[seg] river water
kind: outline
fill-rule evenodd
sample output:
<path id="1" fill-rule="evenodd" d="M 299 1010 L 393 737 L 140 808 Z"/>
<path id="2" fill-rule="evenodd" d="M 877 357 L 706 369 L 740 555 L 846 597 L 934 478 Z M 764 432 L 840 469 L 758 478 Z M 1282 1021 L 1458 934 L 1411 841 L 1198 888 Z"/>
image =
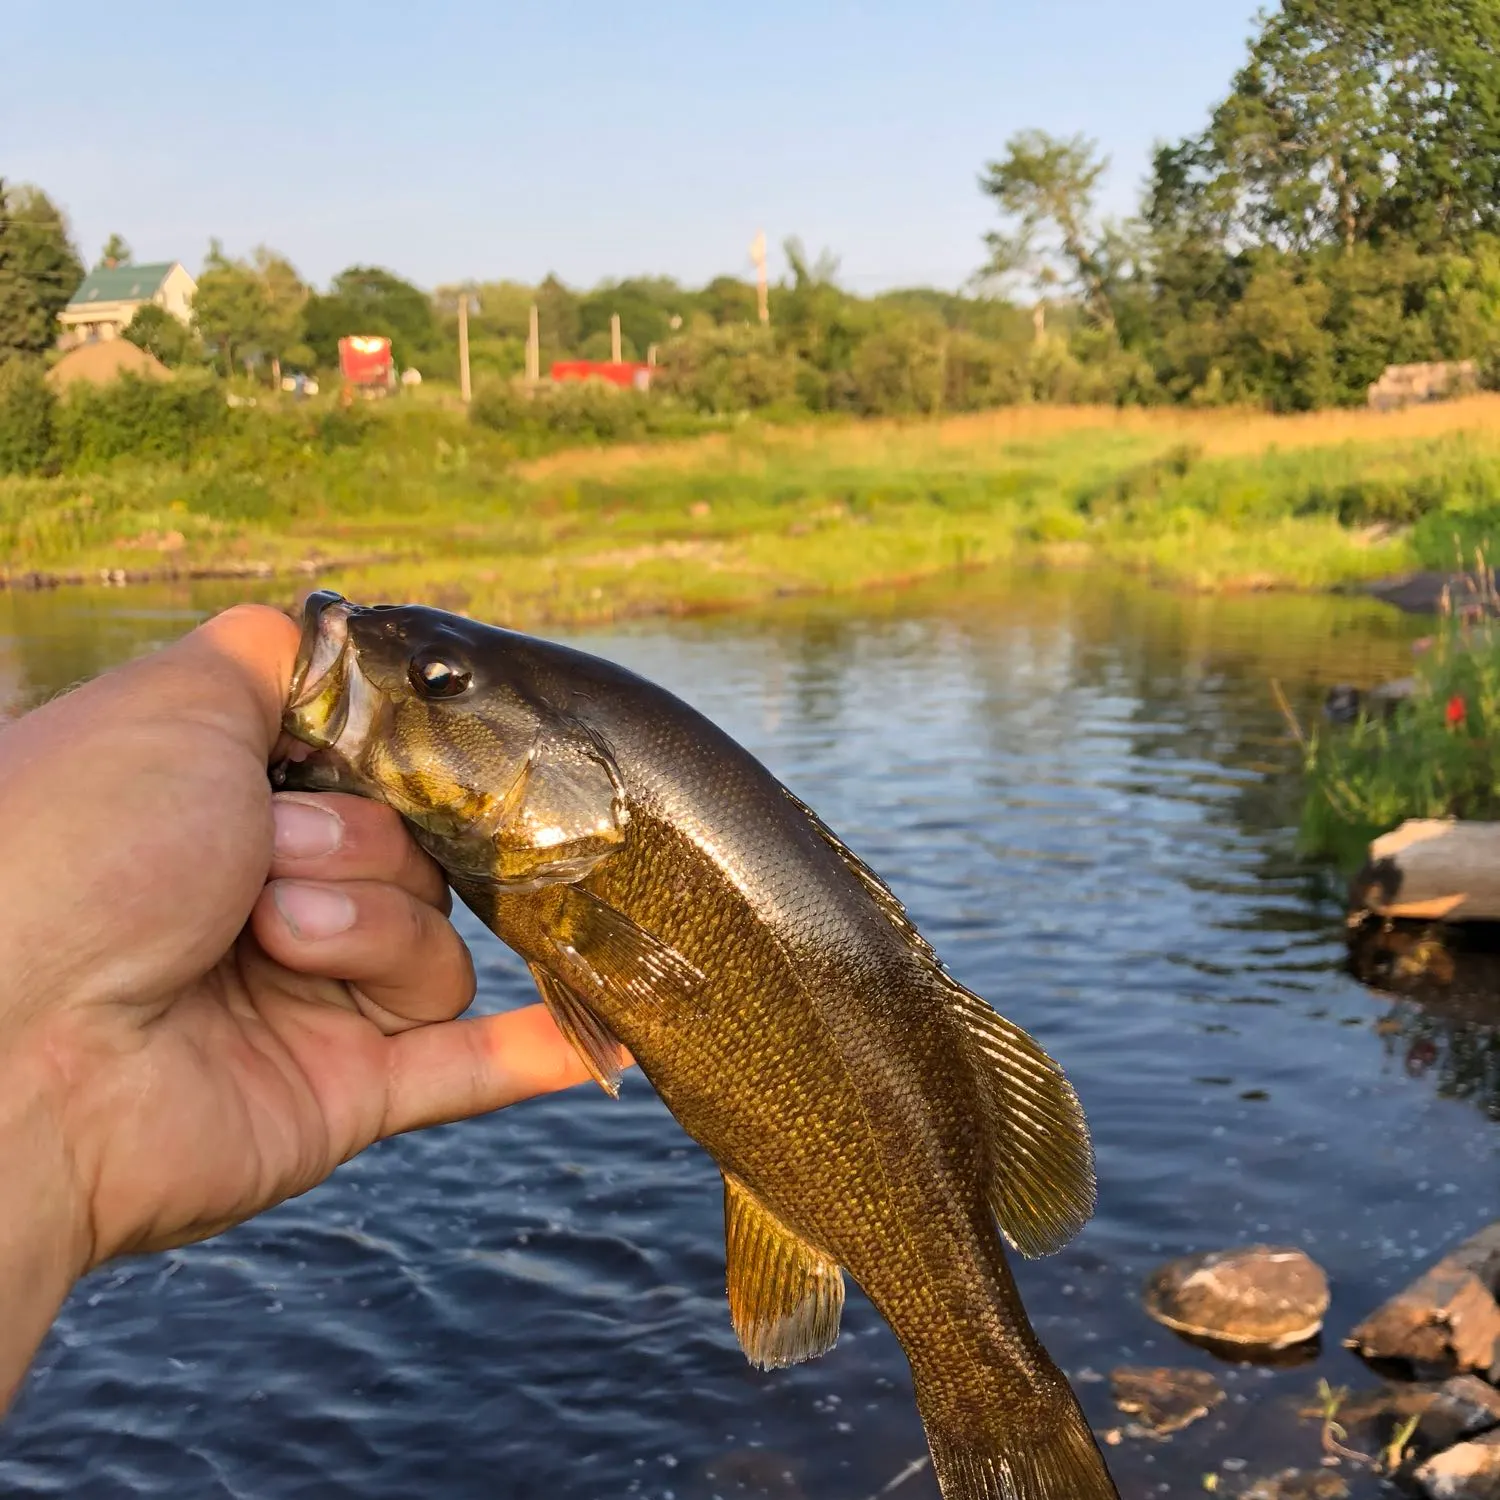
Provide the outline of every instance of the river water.
<path id="1" fill-rule="evenodd" d="M 1101 1183 L 1099 1215 L 1067 1250 L 1017 1271 L 1032 1317 L 1101 1431 L 1123 1425 L 1104 1378 L 1119 1363 L 1176 1363 L 1215 1370 L 1231 1397 L 1213 1416 L 1164 1444 L 1129 1437 L 1107 1451 L 1125 1497 L 1198 1494 L 1214 1469 L 1229 1493 L 1248 1476 L 1318 1461 L 1316 1432 L 1291 1414 L 1317 1382 L 1371 1383 L 1338 1342 L 1349 1326 L 1445 1246 L 1496 1215 L 1500 1051 L 1485 1018 L 1442 1022 L 1362 988 L 1346 975 L 1337 885 L 1295 853 L 1301 783 L 1268 684 L 1274 677 L 1308 718 L 1331 681 L 1369 682 L 1407 670 L 1415 624 L 1364 602 L 1318 598 L 1190 599 L 1090 577 L 990 574 L 904 595 L 574 636 L 672 688 L 732 731 L 884 874 L 960 979 L 1034 1032 L 1071 1072 L 1094 1126 Z M 867 1499 L 925 1451 L 900 1347 L 856 1292 L 834 1352 L 792 1372 L 754 1373 L 736 1350 L 724 1301 L 721 1208 L 716 1172 L 635 1074 L 617 1103 L 590 1088 L 375 1147 L 317 1190 L 209 1243 L 104 1269 L 76 1290 L 0 1435 L 0 1495 L 552 1500 Z M 1317 1361 L 1281 1370 L 1223 1363 L 1154 1326 L 1139 1307 L 1141 1281 L 1165 1257 L 1258 1239 L 1304 1246 L 1329 1271 L 1334 1301 Z M 204 587 L 0 596 L 0 692 L 14 709 L 181 631 L 236 591 Z M 533 1000 L 521 962 L 464 917 L 478 960 L 481 1009 Z M 924 1472 L 892 1491 L 897 1500 L 933 1500 Z"/>

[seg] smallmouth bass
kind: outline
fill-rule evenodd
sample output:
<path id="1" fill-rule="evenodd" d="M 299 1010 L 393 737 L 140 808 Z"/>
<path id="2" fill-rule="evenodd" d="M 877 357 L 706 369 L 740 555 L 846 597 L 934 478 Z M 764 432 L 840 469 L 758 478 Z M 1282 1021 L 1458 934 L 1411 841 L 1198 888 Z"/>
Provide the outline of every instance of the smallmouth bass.
<path id="1" fill-rule="evenodd" d="M 837 1339 L 847 1272 L 865 1292 L 903 1343 L 944 1500 L 1119 1500 L 1069 1384 L 1032 1332 L 1006 1261 L 1003 1239 L 1032 1256 L 1061 1247 L 1092 1213 L 1093 1158 L 1081 1107 L 1060 1069 L 1032 1038 L 952 980 L 891 891 L 820 819 L 719 728 L 664 690 L 601 658 L 421 606 L 361 607 L 321 592 L 310 597 L 285 728 L 314 753 L 281 769 L 287 786 L 360 793 L 393 806 L 477 916 L 527 962 L 543 1000 L 600 1085 L 614 1094 L 628 1049 L 679 1122 L 723 1171 L 730 1318 L 746 1356 L 760 1367 L 784 1366 L 825 1353 Z"/>

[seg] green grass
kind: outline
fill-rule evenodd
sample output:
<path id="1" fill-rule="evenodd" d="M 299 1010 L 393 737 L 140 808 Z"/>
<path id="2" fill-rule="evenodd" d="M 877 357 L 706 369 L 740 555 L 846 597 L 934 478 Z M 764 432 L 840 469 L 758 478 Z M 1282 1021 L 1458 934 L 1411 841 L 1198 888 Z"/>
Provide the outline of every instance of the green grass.
<path id="1" fill-rule="evenodd" d="M 334 581 L 353 596 L 425 598 L 520 623 L 725 608 L 783 594 L 846 591 L 1025 557 L 1071 566 L 1106 561 L 1172 585 L 1203 589 L 1324 588 L 1420 564 L 1439 565 L 1492 538 L 1500 556 L 1500 399 L 1374 418 L 1360 414 L 1277 420 L 1256 414 L 1026 409 L 914 424 L 831 422 L 784 428 L 750 422 L 704 438 L 523 458 L 507 435 L 467 421 L 461 412 L 419 403 L 369 415 L 256 413 L 190 464 L 108 462 L 94 472 L 0 481 L 0 554 L 6 574 L 83 575 L 338 565 Z"/>
<path id="2" fill-rule="evenodd" d="M 1417 692 L 1390 715 L 1365 716 L 1348 728 L 1323 727 L 1309 736 L 1306 747 L 1309 793 L 1302 820 L 1302 840 L 1309 854 L 1332 857 L 1350 869 L 1362 861 L 1369 841 L 1409 818 L 1452 817 L 1490 819 L 1500 815 L 1500 630 L 1493 621 L 1467 626 L 1452 624 L 1443 627 L 1417 665 Z"/>

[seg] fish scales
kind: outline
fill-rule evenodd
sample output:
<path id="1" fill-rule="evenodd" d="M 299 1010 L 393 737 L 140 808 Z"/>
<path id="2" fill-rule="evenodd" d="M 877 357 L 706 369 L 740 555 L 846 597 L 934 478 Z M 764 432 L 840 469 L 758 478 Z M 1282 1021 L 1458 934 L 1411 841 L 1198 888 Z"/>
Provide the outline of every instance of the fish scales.
<path id="1" fill-rule="evenodd" d="M 1032 1331 L 1006 1260 L 999 1224 L 1023 1249 L 1052 1249 L 1079 1226 L 1092 1204 L 1091 1158 L 1077 1102 L 1061 1073 L 1031 1039 L 954 983 L 884 885 L 747 751 L 672 695 L 618 666 L 572 650 L 419 607 L 361 609 L 326 593 L 311 598 L 287 728 L 317 752 L 285 770 L 291 784 L 361 792 L 395 806 L 474 912 L 529 963 L 543 998 L 602 1084 L 612 1090 L 627 1048 L 678 1121 L 724 1172 L 729 1301 L 737 1335 L 754 1362 L 777 1366 L 822 1353 L 835 1341 L 846 1270 L 896 1333 L 908 1357 L 944 1500 L 1102 1500 L 1117 1495 L 1069 1386 Z"/>

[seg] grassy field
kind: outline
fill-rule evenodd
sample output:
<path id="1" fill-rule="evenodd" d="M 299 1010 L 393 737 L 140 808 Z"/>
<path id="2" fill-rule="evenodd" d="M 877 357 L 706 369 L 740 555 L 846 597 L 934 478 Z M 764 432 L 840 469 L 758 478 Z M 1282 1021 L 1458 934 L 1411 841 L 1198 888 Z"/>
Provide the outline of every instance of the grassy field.
<path id="1" fill-rule="evenodd" d="M 204 459 L 187 466 L 114 462 L 95 473 L 0 481 L 0 543 L 6 575 L 191 572 L 196 570 L 325 568 L 352 597 L 419 597 L 517 622 L 574 622 L 651 612 L 710 610 L 785 594 L 851 590 L 1025 557 L 1073 567 L 1106 562 L 1193 589 L 1321 588 L 1418 565 L 1446 566 L 1500 535 L 1500 396 L 1381 415 L 1341 412 L 1279 419 L 1255 413 L 1026 408 L 925 423 L 819 423 L 790 429 L 747 424 L 731 432 L 651 446 L 580 449 L 520 462 L 503 436 L 468 423 L 460 413 L 421 405 L 317 424 L 260 414 Z"/>

